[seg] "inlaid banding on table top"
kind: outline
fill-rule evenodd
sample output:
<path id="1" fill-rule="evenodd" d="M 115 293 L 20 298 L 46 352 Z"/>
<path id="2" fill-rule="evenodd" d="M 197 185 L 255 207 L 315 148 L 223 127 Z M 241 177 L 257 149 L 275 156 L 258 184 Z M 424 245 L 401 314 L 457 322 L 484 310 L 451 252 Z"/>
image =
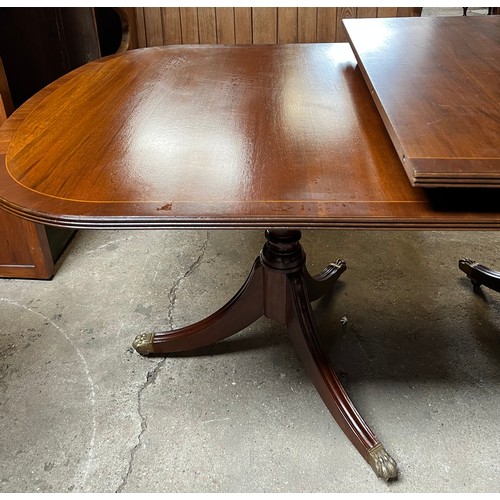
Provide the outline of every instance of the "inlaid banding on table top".
<path id="1" fill-rule="evenodd" d="M 346 32 L 372 96 L 411 182 L 416 186 L 430 186 L 434 185 L 471 187 L 478 186 L 500 187 L 500 141 L 499 137 L 500 105 L 500 16 L 478 16 L 343 20 Z"/>
<path id="2" fill-rule="evenodd" d="M 32 98 L 5 123 L 0 133 L 0 197 L 6 210 L 37 222 L 76 227 L 274 227 L 280 225 L 304 227 L 393 227 L 494 226 L 500 218 L 490 210 L 480 210 L 481 215 L 443 211 L 438 220 L 433 220 L 433 201 L 425 191 L 411 187 L 348 44 L 297 44 L 269 46 L 197 47 L 162 47 L 129 52 L 87 65 L 61 78 Z"/>
<path id="3" fill-rule="evenodd" d="M 383 129 L 372 127 L 379 119 L 376 109 L 366 96 L 367 90 L 356 68 L 356 62 L 347 43 L 264 47 L 168 47 L 147 51 L 133 51 L 90 66 L 46 96 L 19 125 L 12 138 L 6 157 L 7 170 L 14 181 L 26 189 L 57 200 L 93 204 L 138 204 L 171 203 L 177 207 L 198 202 L 237 205 L 324 203 L 376 204 L 421 202 L 426 199 L 406 185 L 394 151 Z"/>
<path id="4" fill-rule="evenodd" d="M 286 199 L 278 200 L 230 200 L 216 199 L 203 201 L 204 204 L 211 204 L 215 205 L 220 204 L 296 204 L 346 204 L 350 203 L 363 204 L 394 203 L 401 204 L 428 203 L 428 200 L 367 200 L 353 199 L 347 200 L 325 199 L 305 199 L 291 200 Z M 139 204 L 158 205 L 157 211 L 171 211 L 175 205 L 184 204 L 199 204 L 201 200 L 181 200 L 174 202 L 162 200 L 116 200 L 112 201 L 102 200 L 70 199 L 47 194 L 24 185 L 12 176 L 7 167 L 7 170 L 12 180 L 21 187 L 41 196 L 53 198 L 58 200 L 79 203 L 104 204 Z"/>

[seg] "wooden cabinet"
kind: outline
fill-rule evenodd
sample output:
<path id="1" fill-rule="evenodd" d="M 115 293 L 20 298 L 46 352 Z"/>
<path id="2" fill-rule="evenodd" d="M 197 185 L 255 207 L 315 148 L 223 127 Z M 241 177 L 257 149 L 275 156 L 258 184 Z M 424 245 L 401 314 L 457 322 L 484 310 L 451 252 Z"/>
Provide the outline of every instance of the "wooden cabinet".
<path id="1" fill-rule="evenodd" d="M 33 223 L 7 213 L 0 210 L 0 277 L 48 279 L 53 276 L 55 262 L 73 234 L 72 231 L 56 229 Z"/>

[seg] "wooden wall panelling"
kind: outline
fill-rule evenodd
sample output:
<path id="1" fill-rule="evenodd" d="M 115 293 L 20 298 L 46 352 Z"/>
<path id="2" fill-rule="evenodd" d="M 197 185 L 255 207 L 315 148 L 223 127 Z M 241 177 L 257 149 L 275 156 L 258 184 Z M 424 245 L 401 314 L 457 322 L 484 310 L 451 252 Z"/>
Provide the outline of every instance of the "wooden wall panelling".
<path id="1" fill-rule="evenodd" d="M 395 17 L 406 17 L 418 15 L 417 9 L 409 7 L 276 7 L 164 7 L 131 8 L 134 27 L 134 36 L 137 40 L 136 44 L 140 47 L 168 44 L 236 44 L 287 43 L 346 42 L 347 38 L 341 21 L 346 18 Z"/>
<path id="2" fill-rule="evenodd" d="M 277 8 L 273 7 L 254 7 L 252 10 L 253 34 L 253 44 L 273 44 L 277 43 Z"/>
<path id="3" fill-rule="evenodd" d="M 317 42 L 336 42 L 337 12 L 337 7 L 319 7 L 317 10 Z"/>
<path id="4" fill-rule="evenodd" d="M 377 16 L 377 7 L 358 7 L 357 10 L 357 17 L 360 18 L 376 18 Z"/>
<path id="5" fill-rule="evenodd" d="M 294 7 L 284 8 L 278 8 L 277 14 L 278 18 L 278 43 L 298 43 L 298 8 Z"/>
<path id="6" fill-rule="evenodd" d="M 222 44 L 236 44 L 235 29 L 235 9 L 231 7 L 218 7 L 215 9 L 216 21 L 217 39 L 217 43 Z"/>
<path id="7" fill-rule="evenodd" d="M 250 7 L 234 7 L 234 15 L 235 37 L 236 44 L 253 44 L 252 16 L 252 11 Z"/>
<path id="8" fill-rule="evenodd" d="M 196 7 L 180 7 L 181 30 L 182 42 L 184 44 L 199 44 L 198 18 L 198 13 Z"/>
<path id="9" fill-rule="evenodd" d="M 215 7 L 199 7 L 198 10 L 198 19 L 199 41 L 200 44 L 217 44 L 216 12 Z"/>
<path id="10" fill-rule="evenodd" d="M 167 8 L 161 8 L 162 23 L 163 35 L 163 42 L 165 45 L 174 44 L 182 44 L 181 23 L 180 14 L 180 10 L 177 6 L 176 8 L 169 7 Z"/>
<path id="11" fill-rule="evenodd" d="M 315 43 L 317 40 L 317 7 L 298 7 L 298 43 Z"/>
<path id="12" fill-rule="evenodd" d="M 342 21 L 342 19 L 353 18 L 357 17 L 357 7 L 338 7 L 337 10 L 337 15 L 336 38 L 336 42 L 347 42 L 348 40 Z"/>
<path id="13" fill-rule="evenodd" d="M 147 47 L 146 34 L 145 19 L 144 12 L 144 8 L 140 7 L 139 8 L 135 8 L 136 22 L 137 43 L 139 48 Z"/>
<path id="14" fill-rule="evenodd" d="M 145 30 L 147 46 L 158 46 L 163 45 L 163 34 L 161 12 L 161 8 L 155 7 L 145 8 L 144 12 Z"/>
<path id="15" fill-rule="evenodd" d="M 377 10 L 377 17 L 381 18 L 392 17 L 397 17 L 398 8 L 396 7 L 378 7 Z"/>
<path id="16" fill-rule="evenodd" d="M 414 8 L 410 7 L 398 7 L 397 10 L 397 17 L 412 17 L 414 14 Z"/>

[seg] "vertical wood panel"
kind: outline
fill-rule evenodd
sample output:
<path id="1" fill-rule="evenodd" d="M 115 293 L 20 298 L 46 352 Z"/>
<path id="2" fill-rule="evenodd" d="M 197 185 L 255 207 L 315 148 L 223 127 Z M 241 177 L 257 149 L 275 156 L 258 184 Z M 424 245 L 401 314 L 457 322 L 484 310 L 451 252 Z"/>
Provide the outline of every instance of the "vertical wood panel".
<path id="1" fill-rule="evenodd" d="M 199 37 L 199 44 L 217 44 L 216 21 L 216 17 L 215 8 L 211 7 L 199 7 L 197 13 L 198 17 Z"/>
<path id="2" fill-rule="evenodd" d="M 261 7 L 254 7 L 252 10 L 253 34 L 253 44 L 273 44 L 277 42 L 277 8 Z"/>
<path id="3" fill-rule="evenodd" d="M 411 7 L 398 7 L 397 10 L 397 16 L 400 17 L 412 17 L 413 13 L 413 8 Z"/>
<path id="4" fill-rule="evenodd" d="M 253 44 L 252 21 L 252 13 L 251 8 L 247 7 L 235 7 L 234 10 L 235 39 L 237 44 Z"/>
<path id="5" fill-rule="evenodd" d="M 341 19 L 356 18 L 357 14 L 357 7 L 341 7 L 337 9 L 337 17 L 336 38 L 336 42 L 344 42 L 348 41 L 347 35 L 345 31 L 344 26 Z"/>
<path id="6" fill-rule="evenodd" d="M 377 17 L 381 18 L 390 17 L 397 17 L 397 7 L 378 7 L 377 10 Z"/>
<path id="7" fill-rule="evenodd" d="M 197 9 L 196 7 L 180 7 L 181 30 L 182 44 L 198 44 L 199 42 L 198 20 Z"/>
<path id="8" fill-rule="evenodd" d="M 144 8 L 140 7 L 135 9 L 136 15 L 136 26 L 137 34 L 138 48 L 142 48 L 147 46 L 146 39 L 146 35 L 144 17 Z"/>
<path id="9" fill-rule="evenodd" d="M 297 43 L 298 39 L 298 8 L 294 7 L 290 8 L 280 7 L 277 12 L 278 18 L 278 43 Z"/>
<path id="10" fill-rule="evenodd" d="M 186 8 L 172 7 L 157 8 L 153 7 L 129 9 L 133 12 L 134 34 L 137 38 L 137 46 L 142 47 L 166 44 L 189 44 L 206 43 L 211 44 L 294 43 L 335 42 L 347 40 L 341 19 L 353 17 L 363 18 L 376 17 L 408 17 L 414 15 L 413 9 L 409 7 L 309 7 L 234 7 L 190 7 Z"/>
<path id="11" fill-rule="evenodd" d="M 298 43 L 313 43 L 317 41 L 317 8 L 313 7 L 299 7 L 298 10 Z"/>
<path id="12" fill-rule="evenodd" d="M 325 8 L 318 8 L 317 23 L 317 42 L 336 42 L 337 8 L 333 7 L 327 7 Z"/>
<path id="13" fill-rule="evenodd" d="M 157 7 L 144 7 L 144 17 L 146 37 L 147 47 L 163 45 L 163 35 L 161 15 L 161 9 Z"/>
<path id="14" fill-rule="evenodd" d="M 357 10 L 357 17 L 360 18 L 376 18 L 377 16 L 377 7 L 358 7 Z"/>
<path id="15" fill-rule="evenodd" d="M 228 7 L 217 7 L 216 10 L 217 41 L 217 43 L 222 44 L 233 44 L 236 42 L 235 33 L 235 15 L 234 8 Z"/>
<path id="16" fill-rule="evenodd" d="M 162 18 L 163 38 L 163 44 L 182 44 L 181 30 L 180 17 L 180 12 L 179 8 L 167 7 L 169 8 L 162 8 L 161 11 Z"/>

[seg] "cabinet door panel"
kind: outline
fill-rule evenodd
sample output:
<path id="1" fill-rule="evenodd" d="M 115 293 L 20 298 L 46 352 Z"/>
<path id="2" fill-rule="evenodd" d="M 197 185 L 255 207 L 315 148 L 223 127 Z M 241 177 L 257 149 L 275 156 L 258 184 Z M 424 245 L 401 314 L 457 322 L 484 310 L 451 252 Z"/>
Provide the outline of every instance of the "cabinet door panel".
<path id="1" fill-rule="evenodd" d="M 50 278 L 54 271 L 54 265 L 45 229 L 42 225 L 31 223 L 0 210 L 0 277 L 35 278 Z"/>

